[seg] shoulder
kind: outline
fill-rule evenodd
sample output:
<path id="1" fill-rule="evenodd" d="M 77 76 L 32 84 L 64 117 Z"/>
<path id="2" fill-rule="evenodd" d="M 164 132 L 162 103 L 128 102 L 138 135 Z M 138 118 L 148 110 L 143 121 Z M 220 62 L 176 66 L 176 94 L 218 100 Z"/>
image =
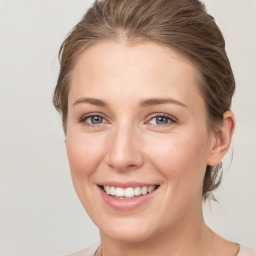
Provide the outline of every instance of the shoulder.
<path id="1" fill-rule="evenodd" d="M 245 246 L 241 245 L 240 244 L 240 249 L 238 255 L 236 256 L 256 256 L 256 252 L 253 250 Z"/>
<path id="2" fill-rule="evenodd" d="M 96 252 L 100 245 L 98 244 L 97 244 L 93 246 L 88 248 L 81 251 L 76 252 L 71 254 L 65 255 L 68 256 L 94 256 Z"/>

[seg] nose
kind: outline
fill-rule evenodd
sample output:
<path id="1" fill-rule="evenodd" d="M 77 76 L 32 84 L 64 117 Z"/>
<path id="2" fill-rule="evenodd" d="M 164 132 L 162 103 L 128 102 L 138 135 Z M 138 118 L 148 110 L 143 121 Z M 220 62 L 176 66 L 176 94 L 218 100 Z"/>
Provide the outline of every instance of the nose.
<path id="1" fill-rule="evenodd" d="M 134 127 L 125 125 L 124 126 L 120 126 L 113 130 L 111 134 L 109 134 L 108 144 L 107 159 L 107 164 L 113 169 L 117 171 L 122 171 L 138 169 L 142 166 L 144 161 L 143 156 L 143 147 L 140 133 Z"/>

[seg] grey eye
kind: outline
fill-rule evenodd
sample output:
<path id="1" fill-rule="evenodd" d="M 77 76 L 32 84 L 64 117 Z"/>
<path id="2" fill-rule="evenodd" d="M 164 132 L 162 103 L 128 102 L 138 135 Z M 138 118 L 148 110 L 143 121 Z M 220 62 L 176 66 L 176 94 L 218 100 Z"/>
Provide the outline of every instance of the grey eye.
<path id="1" fill-rule="evenodd" d="M 85 119 L 88 123 L 93 124 L 99 124 L 103 123 L 103 117 L 99 116 L 95 116 L 97 115 L 88 117 Z"/>
<path id="2" fill-rule="evenodd" d="M 157 116 L 153 118 L 150 120 L 151 125 L 152 124 L 154 124 L 161 125 L 168 124 L 170 122 L 170 118 L 163 116 Z"/>
<path id="3" fill-rule="evenodd" d="M 156 117 L 156 123 L 159 124 L 167 124 L 169 121 L 170 120 L 166 117 L 165 117 L 160 116 Z"/>

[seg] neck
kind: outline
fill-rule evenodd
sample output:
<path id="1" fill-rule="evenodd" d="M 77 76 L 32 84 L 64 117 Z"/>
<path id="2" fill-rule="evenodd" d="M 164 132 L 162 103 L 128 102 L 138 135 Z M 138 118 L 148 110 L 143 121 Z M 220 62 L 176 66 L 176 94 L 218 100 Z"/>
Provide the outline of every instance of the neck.
<path id="1" fill-rule="evenodd" d="M 144 241 L 136 242 L 129 242 L 113 239 L 102 232 L 101 231 L 102 255 L 105 256 L 111 256 L 115 255 L 122 256 L 128 256 L 141 255 L 154 256 L 156 255 L 161 256 L 163 255 L 176 256 L 180 255 L 185 256 L 198 255 L 196 256 L 205 255 L 211 255 L 209 252 L 213 251 L 212 246 L 214 238 L 214 234 L 206 225 L 203 219 L 202 212 L 199 216 L 197 213 L 195 220 L 191 222 L 191 217 L 186 220 L 186 219 L 179 223 L 166 232 L 153 236 L 148 239 Z"/>

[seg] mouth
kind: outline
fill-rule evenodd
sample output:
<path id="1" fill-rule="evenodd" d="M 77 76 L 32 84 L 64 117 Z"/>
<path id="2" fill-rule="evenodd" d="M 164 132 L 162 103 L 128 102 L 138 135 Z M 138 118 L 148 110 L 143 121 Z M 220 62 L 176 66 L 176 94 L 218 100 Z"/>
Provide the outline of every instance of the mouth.
<path id="1" fill-rule="evenodd" d="M 132 199 L 137 197 L 144 196 L 151 193 L 157 189 L 158 189 L 159 185 L 142 186 L 142 187 L 137 186 L 135 187 L 129 187 L 125 188 L 110 186 L 106 186 L 100 185 L 100 188 L 108 195 L 114 197 L 114 198 L 123 200 L 128 199 Z"/>

